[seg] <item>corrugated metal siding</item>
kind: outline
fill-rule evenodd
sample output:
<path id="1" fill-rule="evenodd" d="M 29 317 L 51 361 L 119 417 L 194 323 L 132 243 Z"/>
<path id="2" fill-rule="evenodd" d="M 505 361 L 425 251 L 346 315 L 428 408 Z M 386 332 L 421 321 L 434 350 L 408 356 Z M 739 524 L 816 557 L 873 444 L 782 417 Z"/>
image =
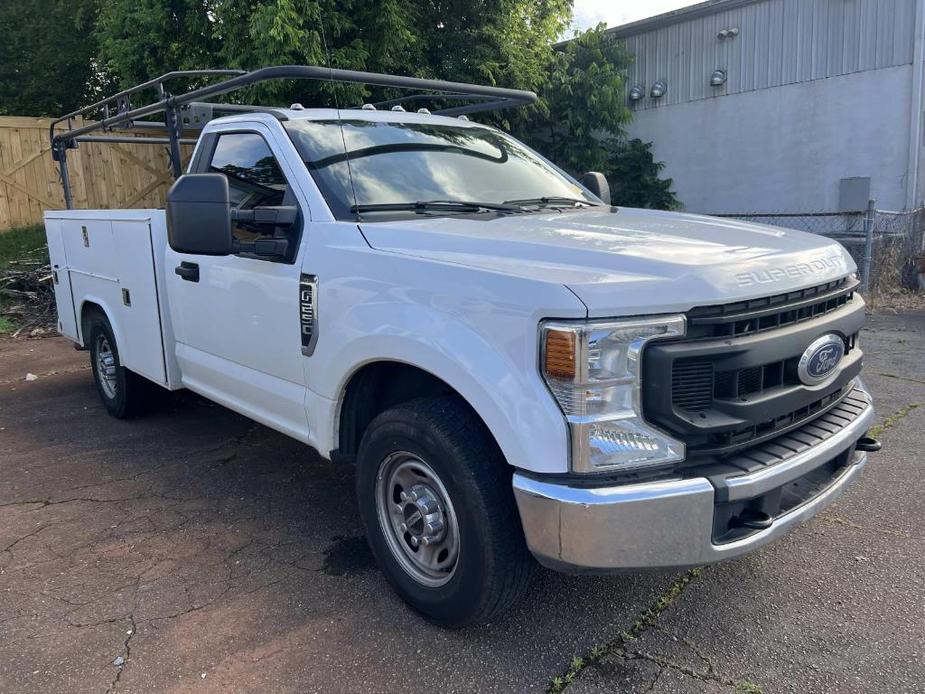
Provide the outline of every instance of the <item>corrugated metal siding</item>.
<path id="1" fill-rule="evenodd" d="M 635 57 L 635 64 L 630 70 L 629 86 L 640 84 L 647 92 L 657 80 L 664 80 L 669 87 L 666 96 L 657 101 L 647 96 L 635 108 L 647 108 L 766 88 L 912 63 L 914 48 L 915 0 L 764 0 L 681 21 L 624 38 L 627 48 Z M 709 86 L 710 75 L 718 68 L 727 70 L 727 83 L 722 87 Z M 721 40 L 717 37 L 721 30 L 734 27 L 739 29 L 738 37 Z"/>

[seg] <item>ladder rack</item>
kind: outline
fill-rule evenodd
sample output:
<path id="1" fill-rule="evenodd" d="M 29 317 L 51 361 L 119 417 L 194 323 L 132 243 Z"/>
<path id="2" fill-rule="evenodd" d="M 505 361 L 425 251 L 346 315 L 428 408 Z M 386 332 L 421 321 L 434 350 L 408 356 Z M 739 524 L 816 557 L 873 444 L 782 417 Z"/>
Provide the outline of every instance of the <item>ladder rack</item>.
<path id="1" fill-rule="evenodd" d="M 314 66 L 290 65 L 265 67 L 249 72 L 238 70 L 191 70 L 170 72 L 56 119 L 50 126 L 52 156 L 58 163 L 67 208 L 71 210 L 73 204 L 67 167 L 67 150 L 76 148 L 79 142 L 129 142 L 139 144 L 169 144 L 172 174 L 178 178 L 182 172 L 180 144 L 194 143 L 195 139 L 183 138 L 184 128 L 199 129 L 196 123 L 184 123 L 180 112 L 199 106 L 211 106 L 214 110 L 267 112 L 285 118 L 279 108 L 211 103 L 206 100 L 266 81 L 285 79 L 296 79 L 359 84 L 410 90 L 418 93 L 381 102 L 381 106 L 397 106 L 404 102 L 437 99 L 466 102 L 434 111 L 435 115 L 455 116 L 495 110 L 532 103 L 538 98 L 534 92 L 470 84 Z M 110 131 L 119 126 L 166 130 L 166 137 L 95 136 L 90 133 Z M 171 93 L 166 86 L 168 82 L 184 79 L 202 79 L 212 77 L 226 78 L 221 81 L 177 94 Z M 133 99 L 153 89 L 158 99 L 137 107 Z M 164 113 L 164 122 L 142 120 L 158 113 Z M 89 124 L 75 125 L 76 118 L 93 119 Z"/>

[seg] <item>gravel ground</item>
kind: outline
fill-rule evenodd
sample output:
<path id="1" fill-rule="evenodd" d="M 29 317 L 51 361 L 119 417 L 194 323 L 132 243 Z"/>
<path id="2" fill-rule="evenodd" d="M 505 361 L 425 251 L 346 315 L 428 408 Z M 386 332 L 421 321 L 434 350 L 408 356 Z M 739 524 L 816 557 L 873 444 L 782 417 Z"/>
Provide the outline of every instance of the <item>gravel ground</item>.
<path id="1" fill-rule="evenodd" d="M 568 577 L 541 570 L 527 598 L 510 614 L 493 625 L 453 633 L 428 626 L 394 597 L 372 563 L 353 502 L 353 471 L 324 462 L 298 443 L 189 394 L 173 398 L 163 411 L 141 420 L 121 423 L 106 416 L 93 387 L 85 353 L 74 352 L 64 340 L 0 340 L 0 692 L 275 691 L 308 692 L 542 692 L 558 680 L 568 692 L 920 692 L 925 690 L 925 586 L 921 571 L 925 549 L 922 452 L 925 406 L 925 314 L 873 316 L 863 338 L 866 380 L 877 400 L 885 448 L 838 504 L 779 542 L 751 556 L 691 572 L 658 572 L 599 578 Z"/>

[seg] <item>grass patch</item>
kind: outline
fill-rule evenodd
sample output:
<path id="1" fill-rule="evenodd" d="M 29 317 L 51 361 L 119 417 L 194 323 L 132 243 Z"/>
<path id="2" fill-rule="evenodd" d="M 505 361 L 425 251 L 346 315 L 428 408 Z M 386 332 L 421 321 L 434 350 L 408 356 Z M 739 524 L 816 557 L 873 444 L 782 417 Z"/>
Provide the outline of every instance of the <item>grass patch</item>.
<path id="1" fill-rule="evenodd" d="M 44 227 L 40 225 L 13 228 L 6 231 L 0 231 L 0 271 L 7 269 L 11 261 L 15 261 L 32 252 L 47 246 Z"/>
<path id="2" fill-rule="evenodd" d="M 28 256 L 32 260 L 48 261 L 48 255 L 44 225 L 31 225 L 33 226 L 17 227 L 4 231 L 0 231 L 0 277 L 6 271 L 16 266 L 14 262 Z M 18 327 L 14 321 L 4 315 L 4 300 L 0 295 L 0 334 L 9 334 L 15 331 Z M 44 251 L 37 255 L 36 251 Z"/>

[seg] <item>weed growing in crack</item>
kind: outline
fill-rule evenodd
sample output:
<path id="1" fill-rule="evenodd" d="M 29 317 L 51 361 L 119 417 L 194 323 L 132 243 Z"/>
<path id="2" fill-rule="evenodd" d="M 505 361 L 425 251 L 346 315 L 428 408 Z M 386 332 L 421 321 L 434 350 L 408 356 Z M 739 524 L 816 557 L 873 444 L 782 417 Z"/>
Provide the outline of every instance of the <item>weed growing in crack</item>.
<path id="1" fill-rule="evenodd" d="M 895 426 L 911 413 L 912 411 L 925 406 L 925 402 L 918 402 L 906 405 L 897 411 L 885 418 L 882 423 L 870 429 L 868 436 L 877 438 L 885 431 Z"/>
<path id="2" fill-rule="evenodd" d="M 572 658 L 569 668 L 563 675 L 554 677 L 546 690 L 552 694 L 561 692 L 571 685 L 584 669 L 599 662 L 608 655 L 617 654 L 625 650 L 626 644 L 637 639 L 657 622 L 658 616 L 676 600 L 690 583 L 702 574 L 702 568 L 695 568 L 687 571 L 672 583 L 656 600 L 653 605 L 645 609 L 635 621 L 629 631 L 623 632 L 615 639 L 607 644 L 597 645 L 584 657 L 576 656 Z"/>

